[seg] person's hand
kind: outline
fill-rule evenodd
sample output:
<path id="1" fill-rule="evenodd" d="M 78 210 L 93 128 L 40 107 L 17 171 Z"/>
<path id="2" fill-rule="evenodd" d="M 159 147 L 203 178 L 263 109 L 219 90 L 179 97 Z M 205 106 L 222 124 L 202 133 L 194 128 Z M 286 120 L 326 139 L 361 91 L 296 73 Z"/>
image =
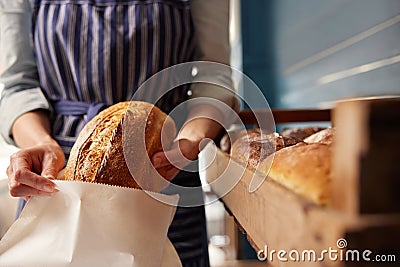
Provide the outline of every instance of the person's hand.
<path id="1" fill-rule="evenodd" d="M 65 158 L 64 154 L 60 146 L 55 142 L 35 146 L 21 150 L 10 156 L 10 164 L 7 171 L 10 193 L 11 196 L 18 197 L 23 197 L 27 200 L 30 196 L 34 196 L 48 194 L 58 191 L 51 179 L 55 179 L 64 164 Z"/>
<path id="2" fill-rule="evenodd" d="M 200 151 L 199 146 L 200 142 L 186 139 L 180 139 L 174 143 L 170 150 L 163 152 L 158 152 L 153 155 L 152 160 L 153 165 L 162 177 L 163 176 L 166 180 L 170 181 L 186 166 L 192 161 L 196 159 Z"/>
<path id="3" fill-rule="evenodd" d="M 219 109 L 211 105 L 200 105 L 193 106 L 186 121 L 180 130 L 175 141 L 170 150 L 162 152 L 158 152 L 153 155 L 151 160 L 153 165 L 157 170 L 166 180 L 170 181 L 186 166 L 196 159 L 200 151 L 208 142 L 212 140 L 218 135 L 222 128 L 222 126 L 218 123 L 223 120 L 224 116 Z"/>

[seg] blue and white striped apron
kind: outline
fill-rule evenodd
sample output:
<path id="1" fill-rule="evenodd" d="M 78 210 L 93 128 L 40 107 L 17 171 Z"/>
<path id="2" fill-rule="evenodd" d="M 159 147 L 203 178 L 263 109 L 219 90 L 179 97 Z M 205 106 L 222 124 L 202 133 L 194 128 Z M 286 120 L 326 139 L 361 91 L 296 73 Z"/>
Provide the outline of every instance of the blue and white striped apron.
<path id="1" fill-rule="evenodd" d="M 32 31 L 34 50 L 42 89 L 52 104 L 55 112 L 52 122 L 54 138 L 60 143 L 67 157 L 76 138 L 83 126 L 104 107 L 122 101 L 129 100 L 140 85 L 148 78 L 159 71 L 172 65 L 192 60 L 195 47 L 189 0 L 37 0 L 33 2 Z M 207 235 L 206 237 L 204 207 L 178 208 L 168 235 L 179 254 L 184 266 L 208 266 Z M 186 88 L 181 88 L 171 94 L 166 95 L 157 105 L 167 113 L 176 105 L 186 99 Z M 176 178 L 177 183 L 188 186 L 200 185 L 198 175 L 181 172 Z M 203 194 L 199 189 L 199 198 Z"/>

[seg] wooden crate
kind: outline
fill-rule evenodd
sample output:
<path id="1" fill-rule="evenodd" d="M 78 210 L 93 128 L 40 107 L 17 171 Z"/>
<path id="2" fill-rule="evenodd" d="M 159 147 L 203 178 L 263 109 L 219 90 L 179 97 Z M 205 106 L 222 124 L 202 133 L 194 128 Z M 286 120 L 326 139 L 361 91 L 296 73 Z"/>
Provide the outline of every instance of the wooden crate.
<path id="1" fill-rule="evenodd" d="M 399 146 L 384 144 L 388 140 L 400 140 L 400 104 L 399 99 L 386 100 L 350 101 L 339 103 L 333 111 L 333 121 L 338 132 L 334 150 L 333 171 L 333 198 L 331 207 L 324 207 L 313 204 L 267 177 L 254 173 L 235 161 L 210 143 L 202 152 L 201 165 L 206 166 L 204 173 L 214 192 L 220 196 L 227 209 L 246 233 L 251 243 L 256 251 L 268 249 L 268 257 L 272 250 L 283 250 L 289 254 L 293 249 L 304 254 L 307 260 L 309 250 L 316 251 L 317 261 L 292 261 L 286 253 L 287 262 L 278 260 L 276 252 L 273 259 L 267 259 L 272 266 L 375 266 L 376 262 L 331 260 L 326 253 L 323 261 L 318 261 L 323 250 L 337 250 L 337 257 L 345 259 L 347 252 L 351 260 L 353 250 L 357 249 L 360 256 L 367 249 L 372 251 L 370 257 L 380 254 L 388 256 L 394 255 L 400 263 L 400 222 L 398 184 L 400 180 L 399 169 L 396 165 L 396 157 Z M 304 111 L 301 116 L 305 117 L 305 121 L 322 120 L 314 118 L 330 118 L 324 111 Z M 247 111 L 240 115 L 246 124 L 254 124 L 254 116 Z M 256 191 L 250 192 L 251 179 L 261 180 L 266 179 Z M 347 250 L 338 248 L 337 241 L 344 238 L 347 242 Z M 284 111 L 278 111 L 281 117 L 276 123 L 289 122 Z M 240 179 L 236 184 L 232 184 L 231 180 L 240 174 Z M 233 189 L 225 195 L 227 186 Z M 295 122 L 302 121 L 297 116 Z M 308 112 L 314 114 L 309 117 Z"/>

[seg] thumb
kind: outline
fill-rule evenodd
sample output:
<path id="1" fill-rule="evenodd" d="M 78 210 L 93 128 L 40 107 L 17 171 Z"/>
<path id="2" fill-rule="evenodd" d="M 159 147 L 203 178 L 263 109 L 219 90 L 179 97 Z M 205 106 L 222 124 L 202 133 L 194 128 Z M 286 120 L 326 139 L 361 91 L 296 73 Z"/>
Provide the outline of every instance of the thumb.
<path id="1" fill-rule="evenodd" d="M 48 159 L 43 162 L 43 166 L 41 174 L 41 176 L 51 179 L 56 179 L 56 178 L 58 175 L 58 169 L 56 166 L 56 162 L 52 159 Z"/>

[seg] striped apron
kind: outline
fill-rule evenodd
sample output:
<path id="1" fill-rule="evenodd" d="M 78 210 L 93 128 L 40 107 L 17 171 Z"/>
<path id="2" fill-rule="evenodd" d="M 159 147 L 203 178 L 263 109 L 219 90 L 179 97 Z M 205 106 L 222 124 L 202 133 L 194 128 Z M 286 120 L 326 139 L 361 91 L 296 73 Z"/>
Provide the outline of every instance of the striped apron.
<path id="1" fill-rule="evenodd" d="M 189 0 L 37 0 L 33 2 L 32 32 L 34 51 L 37 63 L 41 87 L 52 104 L 55 114 L 52 120 L 53 135 L 62 147 L 67 157 L 77 136 L 85 124 L 103 108 L 121 101 L 130 100 L 137 89 L 146 79 L 164 68 L 193 59 L 194 49 L 193 25 L 190 11 Z M 178 207 L 175 217 L 171 225 L 168 235 L 180 256 L 183 266 L 209 266 L 208 257 L 205 214 L 204 207 L 186 208 Z M 187 87 L 180 87 L 162 98 L 157 104 L 166 114 L 179 103 L 185 100 L 187 95 Z M 200 186 L 198 174 L 180 172 L 173 182 L 183 186 Z M 200 189 L 198 193 L 201 199 L 203 194 Z"/>

